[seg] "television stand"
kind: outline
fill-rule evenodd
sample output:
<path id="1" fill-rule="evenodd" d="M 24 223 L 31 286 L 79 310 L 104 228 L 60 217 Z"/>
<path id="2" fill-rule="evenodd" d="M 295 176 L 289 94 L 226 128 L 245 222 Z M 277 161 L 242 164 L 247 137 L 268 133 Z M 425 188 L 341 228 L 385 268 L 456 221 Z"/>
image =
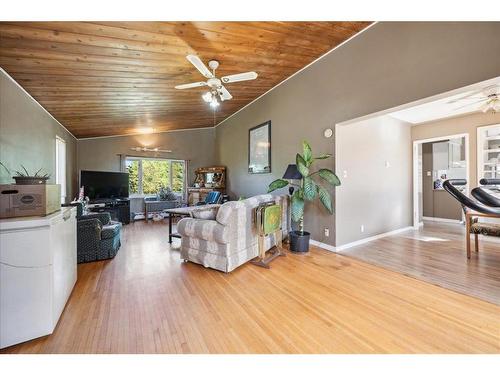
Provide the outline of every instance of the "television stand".
<path id="1" fill-rule="evenodd" d="M 127 199 L 114 199 L 94 201 L 89 202 L 88 209 L 91 212 L 109 212 L 112 220 L 121 222 L 123 224 L 130 224 L 130 201 L 127 197 Z"/>

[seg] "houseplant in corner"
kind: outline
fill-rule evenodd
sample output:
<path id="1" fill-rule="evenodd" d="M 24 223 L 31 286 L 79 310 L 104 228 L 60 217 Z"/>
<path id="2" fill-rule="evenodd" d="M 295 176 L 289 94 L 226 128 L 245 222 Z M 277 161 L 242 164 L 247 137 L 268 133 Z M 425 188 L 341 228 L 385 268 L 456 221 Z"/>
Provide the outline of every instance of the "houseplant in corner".
<path id="1" fill-rule="evenodd" d="M 299 224 L 299 231 L 290 231 L 290 251 L 307 252 L 309 248 L 310 233 L 305 231 L 303 223 L 305 202 L 309 201 L 313 201 L 318 198 L 324 207 L 333 215 L 332 199 L 329 192 L 320 182 L 325 182 L 332 186 L 338 186 L 341 184 L 340 180 L 332 170 L 323 168 L 316 171 L 312 172 L 314 161 L 331 158 L 331 154 L 325 154 L 318 156 L 313 156 L 312 150 L 308 142 L 303 141 L 303 154 L 296 154 L 296 166 L 302 177 L 299 184 L 294 184 L 284 179 L 278 179 L 274 181 L 269 185 L 268 192 L 282 188 L 290 184 L 297 187 L 293 193 L 291 200 L 291 215 L 292 221 Z"/>
<path id="2" fill-rule="evenodd" d="M 21 164 L 22 171 L 14 171 L 16 175 L 12 176 L 12 177 L 18 185 L 30 185 L 45 184 L 48 179 L 50 178 L 50 174 L 41 174 L 42 168 L 41 168 L 33 174 L 30 174 L 25 167 Z M 11 172 L 1 161 L 0 166 L 4 168 L 10 176 Z"/>

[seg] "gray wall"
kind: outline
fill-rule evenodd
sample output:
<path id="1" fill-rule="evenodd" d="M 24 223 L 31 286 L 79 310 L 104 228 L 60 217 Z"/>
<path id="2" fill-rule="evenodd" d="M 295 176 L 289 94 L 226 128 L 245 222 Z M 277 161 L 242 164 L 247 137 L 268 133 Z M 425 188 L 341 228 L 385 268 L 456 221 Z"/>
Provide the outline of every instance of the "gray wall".
<path id="1" fill-rule="evenodd" d="M 169 132 L 152 134 L 84 139 L 78 141 L 78 170 L 120 171 L 120 154 L 135 156 L 155 157 L 153 152 L 135 152 L 130 148 L 139 146 L 152 148 L 157 147 L 172 150 L 172 153 L 163 153 L 155 156 L 172 159 L 189 160 L 188 164 L 189 168 L 188 173 L 189 184 L 193 184 L 194 176 L 194 170 L 199 167 L 215 165 L 215 128 Z M 131 204 L 131 212 L 137 212 L 144 211 L 142 200 L 132 199 Z"/>
<path id="2" fill-rule="evenodd" d="M 10 169 L 20 169 L 21 164 L 25 166 L 29 172 L 34 172 L 41 168 L 51 175 L 49 183 L 55 183 L 55 141 L 57 135 L 66 141 L 67 155 L 67 168 L 66 172 L 67 178 L 67 201 L 71 200 L 76 194 L 77 177 L 76 168 L 76 154 L 77 142 L 75 138 L 52 117 L 21 88 L 0 68 L 0 160 Z M 0 168 L 0 183 L 14 183 L 7 172 Z"/>
<path id="3" fill-rule="evenodd" d="M 282 175 L 287 164 L 293 161 L 303 139 L 308 139 L 316 152 L 334 152 L 334 142 L 322 137 L 323 130 L 336 124 L 498 76 L 500 75 L 500 23 L 445 23 L 413 22 L 403 23 L 383 22 L 375 25 L 273 90 L 220 125 L 216 129 L 217 163 L 228 166 L 229 191 L 235 196 L 242 195 L 248 196 L 265 192 L 268 183 Z M 272 174 L 256 176 L 247 174 L 248 129 L 267 120 L 272 120 Z M 326 214 L 317 204 L 306 208 L 305 227 L 312 232 L 313 239 L 335 245 L 334 236 L 324 237 L 323 228 L 335 228 L 334 217 Z M 324 165 L 333 168 L 334 164 L 331 159 Z"/>
<path id="4" fill-rule="evenodd" d="M 337 140 L 336 144 L 337 170 L 342 180 L 342 184 L 337 190 L 336 221 L 336 242 L 338 246 L 412 225 L 412 162 L 411 125 L 386 115 L 345 125 L 338 125 L 336 131 Z M 360 231 L 363 224 L 364 232 Z"/>
<path id="5" fill-rule="evenodd" d="M 158 157 L 172 159 L 189 160 L 189 182 L 194 181 L 194 170 L 199 167 L 214 165 L 215 159 L 214 145 L 215 141 L 215 130 L 211 128 L 193 130 L 179 131 L 151 134 L 83 139 L 78 140 L 78 170 L 115 171 L 120 171 L 120 154 L 131 156 Z M 137 146 L 143 147 L 167 149 L 173 153 L 136 152 L 130 149 Z"/>

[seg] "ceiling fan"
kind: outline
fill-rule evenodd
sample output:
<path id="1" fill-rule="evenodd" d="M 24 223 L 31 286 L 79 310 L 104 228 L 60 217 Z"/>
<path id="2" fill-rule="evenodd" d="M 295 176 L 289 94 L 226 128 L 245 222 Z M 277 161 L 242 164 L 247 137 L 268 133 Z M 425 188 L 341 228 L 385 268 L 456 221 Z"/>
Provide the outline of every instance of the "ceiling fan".
<path id="1" fill-rule="evenodd" d="M 500 112 L 500 85 L 492 85 L 487 87 L 476 90 L 463 96 L 449 101 L 448 104 L 451 104 L 461 102 L 468 101 L 468 103 L 457 108 L 454 109 L 457 110 L 468 107 L 473 105 L 478 106 L 477 109 L 485 113 L 491 110 L 493 113 Z"/>
<path id="2" fill-rule="evenodd" d="M 232 99 L 232 96 L 226 88 L 221 83 L 231 83 L 256 79 L 258 75 L 256 72 L 248 72 L 230 75 L 219 78 L 216 77 L 215 71 L 219 66 L 219 62 L 215 60 L 210 60 L 208 64 L 209 68 L 208 69 L 198 56 L 194 55 L 188 55 L 187 60 L 208 80 L 198 82 L 178 85 L 174 87 L 181 90 L 198 87 L 208 86 L 210 91 L 209 91 L 202 95 L 203 100 L 208 103 L 214 109 L 219 106 L 218 97 L 223 101 Z"/>

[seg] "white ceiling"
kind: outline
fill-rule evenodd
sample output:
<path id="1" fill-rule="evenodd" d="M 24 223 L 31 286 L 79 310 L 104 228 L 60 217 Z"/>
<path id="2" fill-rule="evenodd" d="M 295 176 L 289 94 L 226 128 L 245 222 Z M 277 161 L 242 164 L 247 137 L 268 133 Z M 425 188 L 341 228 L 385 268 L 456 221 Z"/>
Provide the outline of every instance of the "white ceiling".
<path id="1" fill-rule="evenodd" d="M 389 115 L 400 120 L 413 124 L 418 124 L 426 122 L 470 113 L 479 112 L 479 107 L 481 103 L 474 104 L 481 95 L 480 90 L 493 85 L 500 85 L 500 77 L 496 78 L 498 79 L 485 81 L 483 84 L 479 83 L 472 88 L 468 87 L 462 92 L 452 95 L 422 104 L 398 111 L 390 113 Z M 465 98 L 454 103 L 449 102 L 468 95 L 473 94 L 470 98 Z"/>

